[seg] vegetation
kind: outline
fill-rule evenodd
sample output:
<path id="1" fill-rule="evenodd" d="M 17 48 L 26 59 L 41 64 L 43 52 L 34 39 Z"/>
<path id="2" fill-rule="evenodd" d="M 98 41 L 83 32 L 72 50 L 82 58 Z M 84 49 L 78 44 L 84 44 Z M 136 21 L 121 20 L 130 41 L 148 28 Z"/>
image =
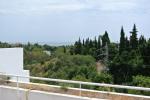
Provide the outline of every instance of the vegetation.
<path id="1" fill-rule="evenodd" d="M 2 84 L 3 85 L 9 83 L 10 77 L 4 75 L 0 75 L 0 86 Z"/>
<path id="2" fill-rule="evenodd" d="M 140 36 L 138 39 L 137 35 L 138 31 L 137 30 L 136 25 L 134 25 L 132 31 L 129 33 L 131 33 L 130 37 L 125 36 L 125 33 L 123 27 L 121 28 L 120 37 L 120 41 L 119 43 L 115 43 L 110 41 L 108 32 L 106 31 L 105 30 L 104 35 L 99 35 L 99 36 L 94 38 L 94 39 L 87 38 L 82 40 L 80 37 L 78 41 L 76 41 L 74 45 L 66 46 L 58 46 L 58 47 L 46 45 L 32 44 L 31 43 L 25 44 L 13 44 L 4 43 L 0 42 L 0 47 L 23 47 L 24 49 L 24 59 L 25 69 L 31 70 L 30 71 L 31 75 L 34 76 L 44 77 L 51 78 L 55 78 L 71 80 L 76 80 L 89 82 L 106 83 L 129 85 L 148 87 L 150 87 L 150 39 L 146 39 L 144 36 Z M 99 72 L 98 73 L 96 63 L 99 62 L 103 63 L 106 67 L 106 69 Z M 109 90 L 105 88 L 95 87 L 84 86 L 83 88 L 90 88 L 100 90 Z M 129 90 L 125 92 L 131 93 L 144 94 L 148 95 L 148 93 Z M 44 83 L 52 84 L 53 83 L 47 82 Z"/>

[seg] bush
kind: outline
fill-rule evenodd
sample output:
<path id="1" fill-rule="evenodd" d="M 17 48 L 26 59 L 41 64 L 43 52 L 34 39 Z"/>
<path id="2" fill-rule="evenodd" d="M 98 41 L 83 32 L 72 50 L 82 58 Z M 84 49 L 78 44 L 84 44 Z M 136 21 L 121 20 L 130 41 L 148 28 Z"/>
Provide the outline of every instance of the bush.
<path id="1" fill-rule="evenodd" d="M 150 77 L 143 76 L 139 75 L 133 77 L 132 85 L 140 87 L 145 87 L 150 88 Z M 128 93 L 135 94 L 149 95 L 150 97 L 150 92 L 142 91 L 132 90 L 128 90 Z"/>

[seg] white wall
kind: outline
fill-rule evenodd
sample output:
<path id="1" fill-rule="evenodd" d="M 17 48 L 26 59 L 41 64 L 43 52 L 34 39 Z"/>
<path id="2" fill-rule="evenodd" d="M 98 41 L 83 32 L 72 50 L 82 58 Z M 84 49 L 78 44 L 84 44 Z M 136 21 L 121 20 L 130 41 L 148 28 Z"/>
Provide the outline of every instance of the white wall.
<path id="1" fill-rule="evenodd" d="M 2 73 L 9 74 L 18 75 L 25 76 L 29 76 L 29 71 L 27 70 L 23 70 L 23 48 L 0 48 L 0 72 Z M 29 79 L 19 79 L 19 81 L 29 82 Z M 12 78 L 15 79 L 17 78 Z"/>

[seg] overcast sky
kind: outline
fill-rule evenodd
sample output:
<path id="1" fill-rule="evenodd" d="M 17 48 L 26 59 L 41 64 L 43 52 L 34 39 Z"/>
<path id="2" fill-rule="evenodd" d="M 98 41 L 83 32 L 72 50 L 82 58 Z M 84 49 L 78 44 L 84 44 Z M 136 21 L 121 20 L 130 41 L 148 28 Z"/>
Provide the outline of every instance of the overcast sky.
<path id="1" fill-rule="evenodd" d="M 98 36 L 99 34 L 103 34 L 106 29 L 109 34 L 112 41 L 119 41 L 120 31 L 121 26 L 123 25 L 126 33 L 129 37 L 129 32 L 132 28 L 134 23 L 136 24 L 140 35 L 145 35 L 146 37 L 150 37 L 150 0 L 0 0 L 0 41 L 13 42 L 56 42 L 56 43 L 63 42 L 73 42 L 80 37 L 82 38 Z"/>

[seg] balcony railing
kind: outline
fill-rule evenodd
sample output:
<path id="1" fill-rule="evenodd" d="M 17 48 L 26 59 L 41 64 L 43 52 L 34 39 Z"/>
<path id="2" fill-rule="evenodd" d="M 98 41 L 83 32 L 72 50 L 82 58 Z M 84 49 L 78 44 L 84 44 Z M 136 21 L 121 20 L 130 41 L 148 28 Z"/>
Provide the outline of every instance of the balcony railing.
<path id="1" fill-rule="evenodd" d="M 17 87 L 19 87 L 19 78 L 24 78 L 37 80 L 44 81 L 56 82 L 61 83 L 77 84 L 79 85 L 78 89 L 80 90 L 79 94 L 81 97 L 82 89 L 83 89 L 82 86 L 85 85 L 94 86 L 107 87 L 112 88 L 127 89 L 134 90 L 145 91 L 150 92 L 150 88 L 140 87 L 131 86 L 119 85 L 108 84 L 102 83 L 97 83 L 87 82 L 79 81 L 67 80 L 59 79 L 45 78 L 39 77 L 27 76 L 13 75 L 8 74 L 0 73 L 0 77 L 2 75 L 12 78 L 11 77 L 15 78 L 14 77 L 17 79 L 15 80 L 17 84 Z"/>

